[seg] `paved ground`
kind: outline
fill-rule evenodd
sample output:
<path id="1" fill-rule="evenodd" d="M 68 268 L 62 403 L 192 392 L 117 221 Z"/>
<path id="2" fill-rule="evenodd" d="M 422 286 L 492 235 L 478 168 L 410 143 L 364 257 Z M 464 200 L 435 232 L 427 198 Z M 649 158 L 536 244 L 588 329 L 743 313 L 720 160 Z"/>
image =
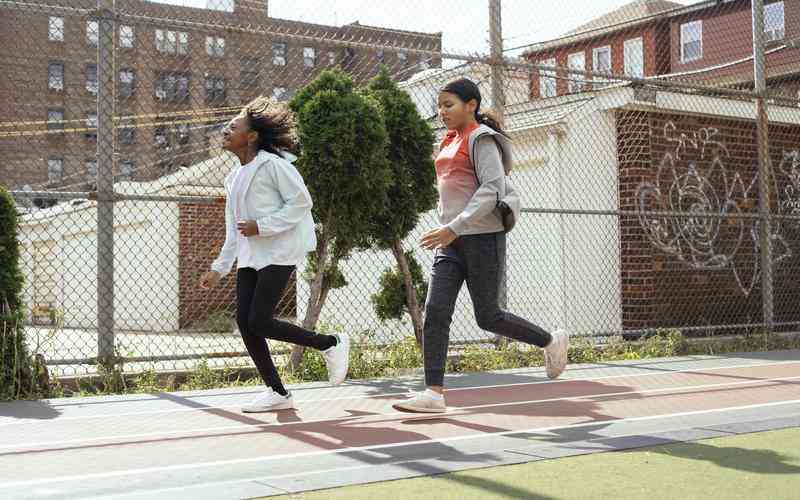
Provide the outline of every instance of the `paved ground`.
<path id="1" fill-rule="evenodd" d="M 557 457 L 696 440 L 800 425 L 800 350 L 775 353 L 669 359 L 572 367 L 559 382 L 547 381 L 539 369 L 456 376 L 449 379 L 448 401 L 452 413 L 434 418 L 395 413 L 388 405 L 420 382 L 413 379 L 355 382 L 336 388 L 310 384 L 293 388 L 299 410 L 274 414 L 244 415 L 237 408 L 254 395 L 256 389 L 247 389 L 8 403 L 0 404 L 0 498 L 250 498 L 540 460 Z"/>
<path id="2" fill-rule="evenodd" d="M 456 500 L 592 500 L 603 499 L 626 500 L 706 500 L 710 498 L 730 500 L 797 500 L 800 487 L 800 427 L 773 431 L 730 436 L 699 441 L 656 446 L 615 453 L 596 454 L 478 469 L 424 477 L 269 497 L 278 500 L 372 500 L 378 498 Z"/>

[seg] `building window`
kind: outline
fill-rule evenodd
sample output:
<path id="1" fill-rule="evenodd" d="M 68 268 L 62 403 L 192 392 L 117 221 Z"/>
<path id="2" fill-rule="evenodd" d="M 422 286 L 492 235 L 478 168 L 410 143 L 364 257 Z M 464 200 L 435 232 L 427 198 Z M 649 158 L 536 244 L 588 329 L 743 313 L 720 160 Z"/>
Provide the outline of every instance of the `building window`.
<path id="1" fill-rule="evenodd" d="M 48 30 L 48 40 L 53 41 L 64 42 L 64 19 L 61 17 L 49 17 Z"/>
<path id="2" fill-rule="evenodd" d="M 398 55 L 398 60 L 401 66 L 406 67 L 408 64 L 408 54 L 405 52 L 399 52 Z"/>
<path id="3" fill-rule="evenodd" d="M 568 55 L 568 65 L 569 69 L 582 72 L 586 70 L 585 61 L 585 52 L 579 52 Z M 581 92 L 584 88 L 585 75 L 582 74 L 570 73 L 568 78 L 568 92 L 571 93 Z"/>
<path id="4" fill-rule="evenodd" d="M 135 92 L 135 74 L 133 70 L 128 69 L 124 69 L 119 71 L 119 96 L 124 98 L 128 98 L 133 96 Z"/>
<path id="5" fill-rule="evenodd" d="M 129 124 L 119 129 L 119 142 L 124 145 L 130 145 L 135 143 L 136 130 L 134 124 Z"/>
<path id="6" fill-rule="evenodd" d="M 95 47 L 98 45 L 99 35 L 99 26 L 97 21 L 87 21 L 86 26 L 86 39 L 89 46 Z"/>
<path id="7" fill-rule="evenodd" d="M 257 86 L 259 79 L 259 72 L 260 62 L 258 58 L 252 57 L 243 57 L 241 60 L 241 76 L 240 81 L 242 86 L 247 87 L 252 87 Z"/>
<path id="8" fill-rule="evenodd" d="M 178 32 L 158 29 L 155 30 L 156 46 L 157 50 L 163 54 L 178 55 L 188 55 L 188 33 L 184 32 Z"/>
<path id="9" fill-rule="evenodd" d="M 315 48 L 311 47 L 304 47 L 303 51 L 304 61 L 304 66 L 307 68 L 313 68 L 316 64 L 316 52 Z"/>
<path id="10" fill-rule="evenodd" d="M 189 100 L 189 76 L 185 74 L 168 72 L 158 74 L 156 79 L 155 96 L 159 101 L 172 103 L 181 102 L 185 102 Z"/>
<path id="11" fill-rule="evenodd" d="M 48 183 L 52 185 L 61 183 L 63 179 L 63 158 L 50 158 L 47 163 L 48 169 Z"/>
<path id="12" fill-rule="evenodd" d="M 88 139 L 92 140 L 96 140 L 97 136 L 98 118 L 96 113 L 88 113 L 86 118 L 85 125 L 86 129 L 85 136 Z"/>
<path id="13" fill-rule="evenodd" d="M 379 63 L 383 63 L 385 60 L 385 51 L 382 49 L 378 49 L 377 54 L 376 52 L 376 57 Z"/>
<path id="14" fill-rule="evenodd" d="M 682 24 L 680 28 L 681 42 L 681 62 L 685 63 L 701 59 L 703 56 L 702 31 L 703 23 L 699 20 L 693 22 Z"/>
<path id="15" fill-rule="evenodd" d="M 545 98 L 556 96 L 556 87 L 555 70 L 539 70 L 539 81 L 540 97 Z M 546 60 L 542 60 L 539 64 L 546 66 L 556 66 L 556 60 L 552 58 Z"/>
<path id="16" fill-rule="evenodd" d="M 97 181 L 97 161 L 93 159 L 85 160 L 85 165 L 87 176 L 87 181 L 91 186 L 95 186 Z"/>
<path id="17" fill-rule="evenodd" d="M 275 101 L 282 101 L 286 100 L 288 96 L 287 89 L 284 87 L 277 87 L 273 88 L 273 94 L 272 96 Z"/>
<path id="18" fill-rule="evenodd" d="M 177 141 L 180 144 L 188 144 L 190 141 L 190 132 L 189 125 L 185 123 L 182 123 L 177 125 L 176 129 Z"/>
<path id="19" fill-rule="evenodd" d="M 205 95 L 207 103 L 219 103 L 224 102 L 226 96 L 225 87 L 225 81 L 223 78 L 215 77 L 206 77 L 205 82 Z"/>
<path id="20" fill-rule="evenodd" d="M 273 57 L 272 59 L 273 65 L 280 66 L 286 66 L 287 44 L 284 42 L 274 42 L 272 45 L 272 49 Z"/>
<path id="21" fill-rule="evenodd" d="M 776 41 L 784 39 L 785 33 L 784 1 L 767 4 L 764 7 L 765 33 L 767 41 Z"/>
<path id="22" fill-rule="evenodd" d="M 642 78 L 644 75 L 644 55 L 643 38 L 628 39 L 624 43 L 624 71 L 625 75 L 638 78 Z"/>
<path id="23" fill-rule="evenodd" d="M 328 63 L 331 67 L 332 66 L 336 65 L 337 57 L 337 55 L 335 51 L 328 51 Z"/>
<path id="24" fill-rule="evenodd" d="M 610 73 L 612 72 L 611 46 L 605 46 L 603 47 L 595 48 L 593 51 L 593 71 L 599 73 Z M 607 81 L 603 76 L 594 76 L 594 82 L 602 82 Z"/>
<path id="25" fill-rule="evenodd" d="M 97 65 L 93 64 L 86 65 L 86 90 L 92 94 L 96 95 L 98 91 L 98 82 Z"/>
<path id="26" fill-rule="evenodd" d="M 121 25 L 119 29 L 119 43 L 122 48 L 133 48 L 135 45 L 135 37 L 134 28 L 131 26 Z"/>
<path id="27" fill-rule="evenodd" d="M 64 109 L 48 109 L 47 122 L 47 126 L 48 130 L 64 130 Z"/>
<path id="28" fill-rule="evenodd" d="M 130 160 L 124 160 L 120 162 L 120 171 L 119 180 L 124 181 L 132 181 L 135 170 L 135 165 L 134 161 Z"/>
<path id="29" fill-rule="evenodd" d="M 225 39 L 221 37 L 207 36 L 206 39 L 206 51 L 209 56 L 219 58 L 224 57 L 225 53 Z"/>
<path id="30" fill-rule="evenodd" d="M 54 62 L 49 64 L 48 69 L 48 87 L 50 90 L 63 91 L 64 87 L 64 65 L 65 64 L 61 63 Z"/>
<path id="31" fill-rule="evenodd" d="M 169 147 L 169 139 L 167 133 L 166 127 L 162 125 L 155 128 L 154 137 L 155 142 L 158 147 L 165 148 Z"/>

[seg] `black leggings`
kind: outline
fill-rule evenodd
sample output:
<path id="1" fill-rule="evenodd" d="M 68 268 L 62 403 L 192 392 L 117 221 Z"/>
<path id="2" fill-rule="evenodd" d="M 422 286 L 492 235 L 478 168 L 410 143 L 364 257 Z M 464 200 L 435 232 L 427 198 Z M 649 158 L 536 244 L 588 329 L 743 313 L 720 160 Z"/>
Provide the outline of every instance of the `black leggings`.
<path id="1" fill-rule="evenodd" d="M 266 339 L 272 339 L 313 348 L 319 350 L 325 350 L 335 345 L 336 340 L 334 336 L 317 334 L 290 323 L 274 319 L 274 313 L 295 268 L 294 266 L 280 266 L 272 265 L 257 271 L 251 268 L 239 268 L 237 274 L 237 324 L 248 352 L 265 384 L 280 394 L 285 395 L 286 391 L 271 357 Z"/>

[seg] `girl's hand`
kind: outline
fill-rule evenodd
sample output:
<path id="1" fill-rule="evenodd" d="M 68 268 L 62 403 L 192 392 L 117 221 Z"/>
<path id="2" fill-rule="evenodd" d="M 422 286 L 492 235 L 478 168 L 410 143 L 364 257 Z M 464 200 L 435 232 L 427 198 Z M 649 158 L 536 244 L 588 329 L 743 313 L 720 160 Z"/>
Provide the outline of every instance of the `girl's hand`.
<path id="1" fill-rule="evenodd" d="M 204 274 L 201 278 L 200 283 L 201 288 L 205 289 L 209 289 L 215 287 L 219 282 L 221 278 L 220 272 L 213 271 L 209 271 Z"/>
<path id="2" fill-rule="evenodd" d="M 422 247 L 429 250 L 442 248 L 450 245 L 458 236 L 449 228 L 445 226 L 428 232 L 423 235 L 420 241 Z"/>
<path id="3" fill-rule="evenodd" d="M 254 221 L 251 220 L 247 221 L 241 221 L 237 222 L 237 229 L 243 236 L 248 237 L 255 236 L 259 234 L 257 223 Z"/>

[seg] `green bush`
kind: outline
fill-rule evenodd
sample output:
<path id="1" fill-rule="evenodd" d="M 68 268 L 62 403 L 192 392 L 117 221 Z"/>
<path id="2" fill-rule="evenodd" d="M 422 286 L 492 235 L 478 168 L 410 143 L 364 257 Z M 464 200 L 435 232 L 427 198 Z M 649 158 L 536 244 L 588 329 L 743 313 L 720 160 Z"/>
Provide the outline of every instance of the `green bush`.
<path id="1" fill-rule="evenodd" d="M 14 201 L 8 192 L 0 186 L 0 399 L 8 399 L 35 396 L 47 391 L 48 379 L 44 360 L 40 355 L 35 358 L 28 352 L 23 327 L 24 309 L 21 297 L 23 278 L 19 265 L 19 246 L 17 238 L 17 215 Z"/>

